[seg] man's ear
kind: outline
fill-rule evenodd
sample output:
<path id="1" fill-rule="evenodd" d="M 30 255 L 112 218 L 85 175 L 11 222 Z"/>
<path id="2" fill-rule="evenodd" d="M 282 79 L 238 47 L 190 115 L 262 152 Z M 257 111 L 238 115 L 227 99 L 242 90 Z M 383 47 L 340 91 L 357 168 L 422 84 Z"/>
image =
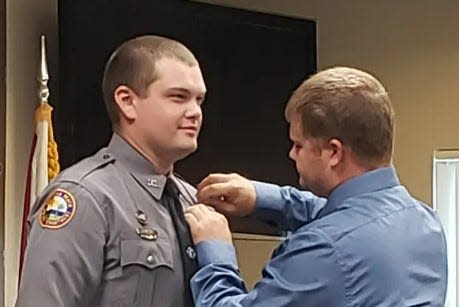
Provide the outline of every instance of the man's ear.
<path id="1" fill-rule="evenodd" d="M 136 104 L 138 97 L 131 88 L 124 85 L 120 85 L 115 89 L 114 94 L 114 99 L 120 111 L 120 117 L 124 117 L 130 120 L 134 120 L 137 116 Z"/>
<path id="2" fill-rule="evenodd" d="M 338 139 L 333 138 L 328 141 L 328 145 L 330 152 L 330 166 L 334 167 L 336 166 L 343 160 L 344 156 L 344 151 L 345 149 L 343 143 Z"/>

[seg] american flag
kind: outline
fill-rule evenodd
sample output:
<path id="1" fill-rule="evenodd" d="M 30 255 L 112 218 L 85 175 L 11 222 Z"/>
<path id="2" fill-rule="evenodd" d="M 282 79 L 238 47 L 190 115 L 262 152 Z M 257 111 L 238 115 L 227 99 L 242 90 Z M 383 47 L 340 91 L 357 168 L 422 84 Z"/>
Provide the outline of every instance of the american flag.
<path id="1" fill-rule="evenodd" d="M 54 137 L 52 122 L 52 108 L 48 103 L 49 90 L 47 86 L 48 78 L 44 37 L 43 35 L 41 38 L 41 57 L 40 96 L 41 101 L 40 105 L 35 111 L 35 131 L 30 153 L 29 158 L 24 198 L 22 224 L 19 271 L 19 280 L 20 282 L 25 251 L 27 244 L 28 229 L 27 220 L 30 209 L 39 195 L 44 189 L 50 180 L 56 176 L 60 170 L 57 146 Z"/>

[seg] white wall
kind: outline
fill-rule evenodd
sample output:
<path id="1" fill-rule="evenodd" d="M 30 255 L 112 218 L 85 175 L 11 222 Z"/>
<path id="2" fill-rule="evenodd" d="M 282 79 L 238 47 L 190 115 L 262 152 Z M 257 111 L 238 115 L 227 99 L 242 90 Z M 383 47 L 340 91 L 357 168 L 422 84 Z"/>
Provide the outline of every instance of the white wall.
<path id="1" fill-rule="evenodd" d="M 38 102 L 37 92 L 38 88 L 37 76 L 38 72 L 40 35 L 44 33 L 47 37 L 50 78 L 55 75 L 57 59 L 57 0 L 7 0 L 6 5 L 7 24 L 6 61 L 6 142 L 5 193 L 5 297 L 4 306 L 8 307 L 13 306 L 16 295 L 18 264 L 18 253 L 20 241 L 20 232 L 22 213 L 23 194 L 26 166 L 33 133 L 33 112 Z M 51 92 L 50 103 L 54 97 Z"/>

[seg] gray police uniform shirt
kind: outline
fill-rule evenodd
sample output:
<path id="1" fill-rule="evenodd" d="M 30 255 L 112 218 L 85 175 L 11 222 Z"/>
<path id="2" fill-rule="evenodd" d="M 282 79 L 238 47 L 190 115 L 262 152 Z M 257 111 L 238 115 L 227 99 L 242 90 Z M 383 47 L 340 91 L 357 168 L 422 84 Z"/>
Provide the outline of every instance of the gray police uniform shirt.
<path id="1" fill-rule="evenodd" d="M 167 177 L 155 173 L 152 165 L 119 136 L 114 134 L 107 148 L 103 148 L 93 156 L 85 159 L 64 171 L 50 183 L 32 208 L 28 223 L 30 229 L 21 283 L 16 307 L 41 306 L 51 307 L 58 306 L 73 307 L 132 306 L 179 307 L 184 305 L 184 277 L 178 242 L 172 221 L 167 208 L 160 202 Z M 193 202 L 195 189 L 184 181 L 172 176 L 180 191 L 180 199 L 184 208 Z"/>

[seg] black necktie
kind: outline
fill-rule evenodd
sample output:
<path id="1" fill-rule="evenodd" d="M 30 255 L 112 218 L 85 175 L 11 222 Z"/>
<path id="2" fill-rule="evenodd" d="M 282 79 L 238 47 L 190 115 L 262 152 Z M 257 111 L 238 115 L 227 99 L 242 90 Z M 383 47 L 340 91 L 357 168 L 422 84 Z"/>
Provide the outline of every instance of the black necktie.
<path id="1" fill-rule="evenodd" d="M 174 182 L 171 178 L 168 178 L 166 182 L 165 189 L 163 196 L 167 207 L 171 216 L 178 239 L 184 274 L 185 292 L 185 306 L 195 306 L 192 297 L 190 285 L 190 280 L 198 268 L 194 246 L 187 223 L 184 217 L 184 213 L 179 198 L 179 192 Z"/>

